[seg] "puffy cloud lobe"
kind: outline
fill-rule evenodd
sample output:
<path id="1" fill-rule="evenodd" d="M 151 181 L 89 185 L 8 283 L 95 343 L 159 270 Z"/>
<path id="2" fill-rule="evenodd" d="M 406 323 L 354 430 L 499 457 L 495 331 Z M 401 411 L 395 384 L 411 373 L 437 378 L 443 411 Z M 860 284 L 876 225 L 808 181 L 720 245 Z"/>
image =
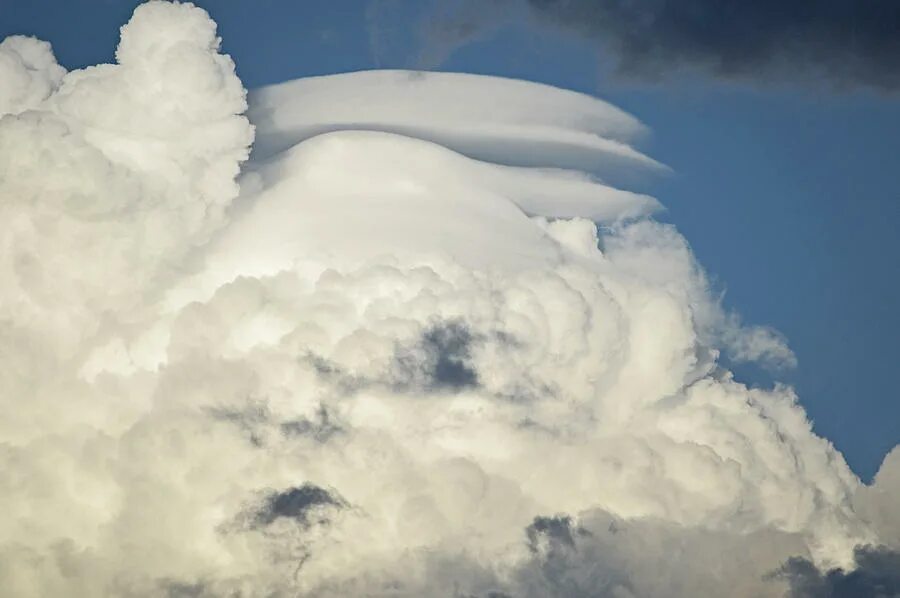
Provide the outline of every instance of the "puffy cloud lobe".
<path id="1" fill-rule="evenodd" d="M 616 138 L 633 120 L 590 99 L 519 82 L 513 87 L 529 110 L 505 115 L 504 127 L 471 130 L 462 144 L 424 116 L 441 112 L 439 88 L 470 89 L 473 106 L 447 108 L 455 123 L 491 121 L 484 89 L 507 93 L 512 83 L 460 76 L 438 77 L 409 93 L 429 100 L 428 110 L 392 111 L 389 103 L 417 85 L 398 72 L 317 79 L 257 93 L 261 144 L 288 143 L 278 155 L 260 153 L 234 182 L 253 132 L 243 112 L 244 93 L 205 13 L 192 5 L 149 2 L 124 26 L 117 63 L 66 74 L 56 91 L 27 110 L 0 118 L 0 242 L 4 243 L 0 273 L 0 401 L 6 415 L 0 423 L 0 583 L 12 596 L 354 596 L 611 596 L 782 595 L 819 571 L 852 566 L 856 544 L 896 544 L 895 451 L 872 486 L 862 486 L 829 442 L 816 436 L 790 388 L 748 389 L 718 364 L 719 353 L 789 362 L 791 354 L 778 335 L 747 327 L 721 307 L 680 233 L 647 217 L 653 202 L 560 167 L 574 149 L 559 145 L 560 129 Z M 351 108 L 339 119 L 301 117 L 305 93 L 316 110 L 372 88 L 370 121 L 354 129 Z M 510 165 L 491 161 L 516 140 L 536 140 L 549 163 Z M 558 104 L 578 110 L 566 123 L 542 115 Z"/>
<path id="2" fill-rule="evenodd" d="M 854 507 L 861 517 L 870 523 L 872 527 L 879 530 L 879 536 L 882 543 L 895 550 L 900 550 L 900 515 L 896 507 L 896 499 L 900 492 L 900 448 L 895 447 L 885 458 L 871 486 L 862 486 L 854 497 Z"/>
<path id="3" fill-rule="evenodd" d="M 59 320 L 77 317 L 81 322 L 77 334 L 99 333 L 99 313 L 136 310 L 139 297 L 156 277 L 168 278 L 181 265 L 190 248 L 205 241 L 224 221 L 224 211 L 238 192 L 235 177 L 252 139 L 252 129 L 242 113 L 246 106 L 245 93 L 228 57 L 217 54 L 218 42 L 206 13 L 192 5 L 151 2 L 140 7 L 124 30 L 118 65 L 102 65 L 62 76 L 47 45 L 24 37 L 4 41 L 4 57 L 13 49 L 33 74 L 23 88 L 40 99 L 58 86 L 57 90 L 27 111 L 0 119 L 0 195 L 4 220 L 3 251 L 0 279 L 5 289 L 4 315 L 14 322 L 48 322 L 46 334 L 63 335 L 74 328 Z M 13 72 L 3 89 L 22 85 Z M 156 43 L 139 41 L 153 31 Z M 174 18 L 179 24 L 174 29 L 164 25 Z"/>
<path id="4" fill-rule="evenodd" d="M 15 114 L 35 107 L 52 93 L 58 86 L 66 72 L 64 68 L 57 64 L 48 43 L 33 38 L 21 36 L 12 36 L 0 41 L 0 79 L 4 84 L 0 91 L 0 114 Z"/>

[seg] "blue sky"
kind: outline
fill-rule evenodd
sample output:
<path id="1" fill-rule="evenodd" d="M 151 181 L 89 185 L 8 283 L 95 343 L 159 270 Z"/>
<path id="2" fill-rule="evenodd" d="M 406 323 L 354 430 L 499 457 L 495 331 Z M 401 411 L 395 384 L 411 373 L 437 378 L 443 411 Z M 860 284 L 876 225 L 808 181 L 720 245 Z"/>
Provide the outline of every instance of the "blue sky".
<path id="1" fill-rule="evenodd" d="M 748 323 L 773 325 L 787 336 L 800 361 L 796 371 L 778 373 L 776 378 L 795 385 L 818 431 L 837 445 L 857 473 L 868 480 L 886 452 L 900 440 L 900 402 L 893 375 L 900 358 L 897 337 L 900 332 L 900 133 L 900 97 L 863 91 L 838 92 L 802 86 L 743 86 L 681 76 L 656 85 L 623 84 L 603 76 L 594 47 L 565 34 L 512 26 L 459 49 L 439 68 L 525 78 L 599 95 L 633 113 L 654 131 L 642 148 L 674 169 L 674 174 L 646 184 L 669 210 L 661 218 L 675 223 L 690 241 L 698 257 L 726 296 L 726 304 L 738 310 Z M 232 54 L 246 86 L 252 87 L 303 76 L 386 66 L 408 66 L 414 53 L 411 31 L 416 17 L 399 4 L 381 38 L 383 46 L 377 61 L 372 49 L 365 1 L 211 0 L 201 3 L 218 22 L 226 51 Z M 15 33 L 32 34 L 52 42 L 61 63 L 70 68 L 111 60 L 120 25 L 126 21 L 136 2 L 111 0 L 0 0 L 0 37 Z M 737 367 L 744 379 L 768 385 L 772 376 L 754 369 Z"/>

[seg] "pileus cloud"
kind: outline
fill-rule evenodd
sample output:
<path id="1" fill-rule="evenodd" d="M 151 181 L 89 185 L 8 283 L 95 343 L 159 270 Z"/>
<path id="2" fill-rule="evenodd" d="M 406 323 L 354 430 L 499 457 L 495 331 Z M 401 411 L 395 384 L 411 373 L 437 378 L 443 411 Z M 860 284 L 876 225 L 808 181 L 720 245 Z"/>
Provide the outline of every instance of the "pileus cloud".
<path id="1" fill-rule="evenodd" d="M 116 63 L 65 73 L 45 43 L 17 36 L 0 44 L 0 405 L 0 584 L 10 596 L 778 596 L 825 584 L 826 571 L 889 561 L 900 544 L 896 450 L 871 486 L 862 485 L 828 441 L 815 435 L 791 388 L 749 389 L 718 363 L 719 356 L 791 364 L 794 357 L 775 331 L 747 326 L 723 310 L 680 233 L 652 219 L 656 200 L 612 186 L 617 174 L 662 168 L 629 145 L 642 130 L 636 119 L 596 99 L 539 85 L 469 75 L 374 72 L 308 79 L 257 91 L 248 98 L 203 9 L 155 0 L 139 6 L 123 30 Z"/>

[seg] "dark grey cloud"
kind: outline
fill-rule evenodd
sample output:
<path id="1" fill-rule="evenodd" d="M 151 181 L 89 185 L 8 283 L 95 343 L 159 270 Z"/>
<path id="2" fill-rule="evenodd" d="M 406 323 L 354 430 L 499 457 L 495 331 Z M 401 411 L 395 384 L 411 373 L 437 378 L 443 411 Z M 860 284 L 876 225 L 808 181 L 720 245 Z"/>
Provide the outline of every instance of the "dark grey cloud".
<path id="1" fill-rule="evenodd" d="M 661 0 L 527 0 L 538 18 L 600 41 L 616 53 L 620 72 L 634 76 L 655 77 L 682 66 L 698 67 L 716 76 L 761 79 L 772 77 L 804 77 L 811 73 L 825 77 L 838 85 L 863 85 L 894 90 L 900 87 L 900 2 L 889 0 L 682 0 L 676 2 Z"/>
<path id="2" fill-rule="evenodd" d="M 848 571 L 841 569 L 833 569 L 823 572 L 816 568 L 814 564 L 804 558 L 793 558 L 788 560 L 778 574 L 790 582 L 790 598 L 900 598 L 900 553 L 885 547 L 862 546 L 855 549 L 855 569 Z"/>
<path id="3" fill-rule="evenodd" d="M 630 79 L 657 80 L 683 68 L 717 77 L 767 83 L 773 81 L 810 82 L 819 78 L 840 89 L 862 86 L 888 91 L 900 90 L 900 3 L 895 0 L 558 0 L 495 0 L 486 4 L 471 0 L 456 0 L 453 10 L 434 10 L 425 17 L 421 29 L 426 67 L 460 47 L 515 19 L 524 5 L 535 22 L 596 41 L 603 56 L 612 60 L 617 73 Z"/>
<path id="4" fill-rule="evenodd" d="M 326 407 L 322 405 L 316 411 L 314 418 L 297 419 L 281 423 L 280 428 L 282 433 L 287 436 L 308 436 L 320 442 L 326 442 L 334 436 L 345 431 L 342 427 L 336 423 L 331 413 Z"/>
<path id="5" fill-rule="evenodd" d="M 564 547 L 574 549 L 575 544 L 572 521 L 570 516 L 538 516 L 526 529 L 526 535 L 530 551 L 534 554 L 540 553 L 542 540 L 547 541 L 552 545 L 560 545 Z"/>
<path id="6" fill-rule="evenodd" d="M 311 418 L 300 418 L 281 422 L 273 415 L 265 398 L 249 399 L 245 408 L 239 409 L 224 407 L 215 407 L 205 410 L 215 419 L 229 423 L 239 428 L 253 446 L 264 449 L 268 444 L 271 429 L 277 426 L 283 436 L 290 437 L 304 436 L 323 443 L 345 430 L 336 421 L 327 407 L 321 404 Z M 339 381 L 352 380 L 348 375 Z M 335 371 L 335 376 L 341 373 Z"/>
<path id="7" fill-rule="evenodd" d="M 471 387 L 477 385 L 477 374 L 469 364 L 471 357 L 472 334 L 464 325 L 452 322 L 446 325 L 434 327 L 427 331 L 423 338 L 423 344 L 431 359 L 432 377 L 436 385 L 453 388 Z"/>
<path id="8" fill-rule="evenodd" d="M 455 321 L 436 323 L 426 330 L 414 346 L 400 348 L 395 360 L 397 379 L 395 385 L 402 389 L 408 387 L 458 391 L 478 386 L 478 375 L 471 363 L 472 359 L 471 351 L 476 338 L 464 323 Z"/>
<path id="9" fill-rule="evenodd" d="M 265 497 L 261 506 L 255 510 L 253 520 L 253 527 L 266 526 L 281 518 L 291 519 L 306 527 L 314 523 L 323 523 L 317 508 L 322 507 L 344 508 L 347 504 L 339 495 L 312 484 L 306 483 L 300 486 L 278 491 L 269 492 Z M 314 512 L 318 513 L 314 522 L 313 517 Z"/>

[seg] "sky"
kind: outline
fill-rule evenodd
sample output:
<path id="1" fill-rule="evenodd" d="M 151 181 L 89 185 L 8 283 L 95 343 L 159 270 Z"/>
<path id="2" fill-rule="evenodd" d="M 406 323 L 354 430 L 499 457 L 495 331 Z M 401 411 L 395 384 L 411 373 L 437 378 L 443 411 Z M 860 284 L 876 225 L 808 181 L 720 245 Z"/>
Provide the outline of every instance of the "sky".
<path id="1" fill-rule="evenodd" d="M 896 144 L 900 7 L 889 1 L 621 2 L 614 0 L 494 0 L 331 2 L 0 2 L 0 413 L 0 587 L 17 597 L 448 596 L 472 598 L 624 598 L 900 596 L 900 419 L 888 371 L 897 360 Z"/>
<path id="2" fill-rule="evenodd" d="M 770 325 L 785 334 L 799 361 L 797 369 L 775 372 L 775 378 L 795 386 L 819 432 L 834 442 L 860 477 L 871 479 L 883 457 L 900 437 L 900 410 L 893 367 L 899 362 L 900 302 L 900 108 L 896 94 L 861 87 L 835 91 L 827 86 L 784 81 L 770 83 L 721 81 L 683 73 L 658 82 L 624 81 L 603 68 L 603 53 L 586 40 L 563 31 L 540 28 L 522 19 L 484 34 L 454 50 L 435 69 L 522 78 L 597 95 L 638 116 L 652 132 L 640 147 L 674 171 L 644 183 L 668 210 L 659 217 L 678 226 L 730 305 L 749 323 Z M 416 67 L 420 62 L 422 9 L 411 3 L 319 2 L 212 0 L 199 3 L 217 20 L 226 51 L 234 57 L 241 80 L 250 88 L 306 76 L 384 67 Z M 125 21 L 136 3 L 115 0 L 70 2 L 1 0 L 0 36 L 24 32 L 52 41 L 60 63 L 71 69 L 112 59 L 119 25 Z M 770 372 L 738 365 L 737 372 L 746 380 L 766 385 L 774 378 Z"/>

